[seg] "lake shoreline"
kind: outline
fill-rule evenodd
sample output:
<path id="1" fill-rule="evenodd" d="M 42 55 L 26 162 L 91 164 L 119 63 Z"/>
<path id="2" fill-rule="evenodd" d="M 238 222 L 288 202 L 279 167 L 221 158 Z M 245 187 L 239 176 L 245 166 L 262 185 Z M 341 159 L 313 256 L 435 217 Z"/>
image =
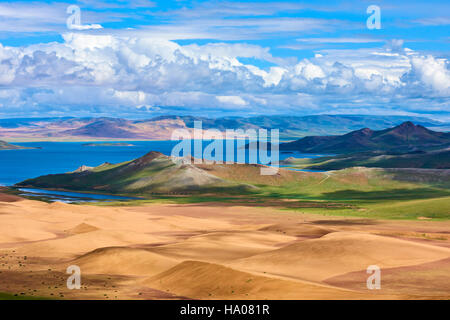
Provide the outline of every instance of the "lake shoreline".
<path id="1" fill-rule="evenodd" d="M 38 188 L 30 186 L 31 187 L 21 187 L 13 186 L 8 188 L 15 194 L 19 196 L 28 197 L 34 197 L 43 199 L 51 202 L 55 201 L 72 202 L 89 202 L 116 201 L 143 200 L 144 198 L 135 197 L 126 195 L 118 194 L 111 194 L 94 192 L 86 191 L 71 190 L 60 188 Z"/>

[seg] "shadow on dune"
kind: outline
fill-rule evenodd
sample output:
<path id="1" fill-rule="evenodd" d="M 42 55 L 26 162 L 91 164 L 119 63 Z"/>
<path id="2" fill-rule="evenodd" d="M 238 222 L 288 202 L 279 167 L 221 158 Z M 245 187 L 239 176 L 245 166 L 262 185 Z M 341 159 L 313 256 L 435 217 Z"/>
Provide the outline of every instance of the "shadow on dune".
<path id="1" fill-rule="evenodd" d="M 317 225 L 329 225 L 342 226 L 361 225 L 374 225 L 379 224 L 379 222 L 375 220 L 371 219 L 353 219 L 349 220 L 345 219 L 347 220 L 320 220 L 311 222 L 312 224 Z"/>

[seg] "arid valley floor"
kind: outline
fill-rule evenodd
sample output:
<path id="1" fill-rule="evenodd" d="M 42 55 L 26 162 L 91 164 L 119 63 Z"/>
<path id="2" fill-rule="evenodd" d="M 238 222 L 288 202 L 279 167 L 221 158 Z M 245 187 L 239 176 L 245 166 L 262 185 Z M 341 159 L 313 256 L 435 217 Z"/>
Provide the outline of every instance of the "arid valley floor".
<path id="1" fill-rule="evenodd" d="M 418 220 L 379 220 L 354 217 L 336 217 L 269 208 L 222 203 L 184 204 L 147 204 L 139 206 L 110 206 L 76 205 L 29 200 L 8 194 L 0 194 L 0 291 L 5 296 L 29 298 L 78 299 L 339 299 L 450 299 L 450 221 Z M 80 290 L 68 290 L 66 268 L 71 265 L 79 265 L 82 273 L 82 286 Z M 368 265 L 378 265 L 381 269 L 381 290 L 368 290 L 366 286 Z"/>

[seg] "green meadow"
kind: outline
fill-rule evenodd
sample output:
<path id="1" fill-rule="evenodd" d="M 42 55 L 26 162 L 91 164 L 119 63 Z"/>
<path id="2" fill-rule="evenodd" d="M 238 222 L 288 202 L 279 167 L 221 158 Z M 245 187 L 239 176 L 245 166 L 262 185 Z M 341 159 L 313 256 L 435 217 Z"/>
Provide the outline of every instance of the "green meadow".
<path id="1" fill-rule="evenodd" d="M 152 152 L 135 160 L 117 164 L 107 164 L 82 172 L 48 175 L 24 181 L 19 186 L 120 195 L 141 198 L 134 200 L 95 203 L 102 206 L 117 205 L 139 205 L 151 203 L 185 203 L 218 202 L 228 205 L 239 205 L 273 207 L 311 213 L 391 219 L 415 219 L 419 218 L 450 219 L 450 174 L 448 170 L 426 169 L 389 169 L 358 167 L 320 173 L 303 172 L 281 169 L 274 175 L 262 176 L 258 165 L 235 164 L 231 165 L 222 164 L 200 165 L 175 163 L 168 157 L 156 152 Z M 297 160 L 291 165 L 300 166 L 302 162 L 312 160 Z"/>
<path id="2" fill-rule="evenodd" d="M 285 210 L 326 215 L 349 216 L 369 218 L 396 219 L 416 219 L 420 217 L 443 220 L 450 218 L 450 190 L 445 180 L 427 173 L 428 181 L 419 182 L 401 181 L 401 174 L 386 174 L 384 170 L 377 170 L 362 168 L 354 168 L 337 171 L 333 173 L 307 176 L 301 179 L 279 185 L 253 184 L 257 188 L 238 193 L 223 193 L 211 191 L 207 194 L 177 195 L 154 195 L 142 200 L 107 202 L 99 202 L 95 205 L 105 206 L 116 205 L 138 205 L 154 203 L 187 203 L 218 202 L 231 205 L 271 206 Z"/>

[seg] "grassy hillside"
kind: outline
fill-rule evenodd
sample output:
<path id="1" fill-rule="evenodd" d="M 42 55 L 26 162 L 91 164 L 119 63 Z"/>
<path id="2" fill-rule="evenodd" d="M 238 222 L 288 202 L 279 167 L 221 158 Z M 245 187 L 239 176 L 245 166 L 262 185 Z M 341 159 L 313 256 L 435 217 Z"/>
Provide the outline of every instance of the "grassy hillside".
<path id="1" fill-rule="evenodd" d="M 310 181 L 303 184 L 287 184 L 282 187 L 273 187 L 267 186 L 263 188 L 264 197 L 271 199 L 275 198 L 282 199 L 295 199 L 299 201 L 296 205 L 290 204 L 289 209 L 301 212 L 328 215 L 355 216 L 365 218 L 413 219 L 421 218 L 450 219 L 450 170 L 445 173 L 440 170 L 388 169 L 366 168 L 350 168 L 322 174 L 322 179 L 317 182 Z"/>
<path id="2" fill-rule="evenodd" d="M 422 151 L 406 153 L 378 152 L 370 152 L 342 155 L 309 159 L 296 159 L 292 158 L 284 161 L 283 164 L 289 165 L 298 168 L 325 170 L 337 170 L 359 166 L 385 168 L 411 168 L 434 169 L 450 169 L 450 149 L 427 152 Z"/>
<path id="3" fill-rule="evenodd" d="M 450 170 L 352 168 L 324 173 L 302 172 L 280 169 L 277 174 L 270 176 L 261 176 L 260 171 L 261 165 L 239 164 L 200 164 L 196 165 L 173 161 L 168 157 L 156 152 L 151 152 L 144 156 L 126 163 L 112 164 L 106 163 L 98 167 L 79 172 L 43 176 L 21 182 L 17 186 L 129 195 L 142 197 L 144 199 L 125 202 L 102 203 L 98 205 L 134 205 L 151 202 L 195 203 L 200 202 L 219 202 L 223 205 L 239 205 L 284 208 L 303 212 L 372 218 L 379 217 L 385 218 L 414 219 L 421 217 L 447 220 L 450 216 Z"/>
<path id="4" fill-rule="evenodd" d="M 41 188 L 51 188 L 71 190 L 118 194 L 147 195 L 154 194 L 211 192 L 220 191 L 234 193 L 247 190 L 248 186 L 232 183 L 219 178 L 193 165 L 180 162 L 176 163 L 166 156 L 158 152 L 151 152 L 135 160 L 117 164 L 104 164 L 95 168 L 86 167 L 70 173 L 48 175 L 20 182 L 17 186 L 29 186 Z"/>
<path id="5" fill-rule="evenodd" d="M 352 168 L 326 173 L 311 173 L 290 171 L 281 169 L 278 175 L 266 177 L 260 176 L 255 168 L 245 165 L 230 166 L 222 165 L 208 172 L 231 182 L 238 183 L 251 182 L 256 188 L 240 192 L 233 195 L 222 192 L 214 192 L 207 194 L 200 193 L 183 196 L 158 195 L 149 197 L 144 200 L 134 200 L 127 202 L 100 203 L 97 205 L 136 205 L 157 202 L 181 203 L 219 202 L 223 205 L 238 205 L 268 207 L 277 207 L 281 209 L 295 210 L 299 213 L 311 213 L 325 215 L 353 216 L 365 218 L 402 219 L 416 219 L 420 218 L 445 219 L 450 219 L 450 171 L 443 175 L 441 170 L 388 169 L 366 168 Z"/>

